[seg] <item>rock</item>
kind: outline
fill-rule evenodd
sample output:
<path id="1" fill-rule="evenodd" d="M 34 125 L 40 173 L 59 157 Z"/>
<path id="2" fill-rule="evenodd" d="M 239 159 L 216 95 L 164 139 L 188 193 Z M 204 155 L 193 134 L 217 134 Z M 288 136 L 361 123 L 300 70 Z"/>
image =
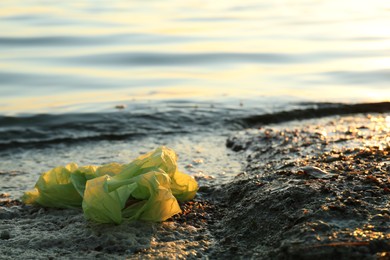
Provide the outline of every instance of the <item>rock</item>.
<path id="1" fill-rule="evenodd" d="M 303 173 L 313 178 L 322 179 L 327 179 L 331 178 L 336 175 L 334 174 L 332 174 L 325 171 L 317 167 L 311 166 L 306 166 L 299 169 L 302 171 L 303 171 Z"/>
<path id="2" fill-rule="evenodd" d="M 4 230 L 0 233 L 0 239 L 5 240 L 7 240 L 11 238 L 11 236 L 9 232 L 10 231 Z"/>

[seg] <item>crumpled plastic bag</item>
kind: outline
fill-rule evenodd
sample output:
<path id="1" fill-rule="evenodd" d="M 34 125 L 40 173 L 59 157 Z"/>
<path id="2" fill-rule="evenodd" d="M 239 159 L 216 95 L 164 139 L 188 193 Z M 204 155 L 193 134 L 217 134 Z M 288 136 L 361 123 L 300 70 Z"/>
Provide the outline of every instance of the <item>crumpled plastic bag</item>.
<path id="1" fill-rule="evenodd" d="M 47 207 L 69 208 L 82 207 L 86 218 L 102 223 L 121 223 L 123 219 L 134 220 L 138 219 L 149 221 L 163 221 L 176 214 L 181 212 L 178 201 L 184 201 L 193 199 L 198 189 L 198 184 L 192 177 L 179 171 L 177 165 L 177 156 L 174 151 L 166 147 L 162 146 L 153 151 L 139 157 L 129 164 L 123 164 L 112 163 L 98 167 L 94 166 L 79 167 L 74 162 L 65 166 L 57 167 L 42 174 L 36 184 L 34 190 L 25 192 L 22 199 L 25 204 L 37 204 Z"/>

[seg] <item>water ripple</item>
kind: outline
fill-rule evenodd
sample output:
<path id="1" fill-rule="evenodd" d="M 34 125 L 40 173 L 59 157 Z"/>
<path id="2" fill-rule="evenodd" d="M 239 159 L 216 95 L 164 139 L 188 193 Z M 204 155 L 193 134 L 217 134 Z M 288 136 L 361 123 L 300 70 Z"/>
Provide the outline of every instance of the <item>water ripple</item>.
<path id="1" fill-rule="evenodd" d="M 153 34 L 135 34 L 108 34 L 96 36 L 73 36 L 69 35 L 63 36 L 46 36 L 24 37 L 0 37 L 0 46 L 15 47 L 25 46 L 32 47 L 38 47 L 47 46 L 54 47 L 59 46 L 63 47 L 76 46 L 91 45 L 124 44 L 126 43 L 131 44 L 155 44 L 155 42 L 164 43 L 173 43 L 185 41 L 192 41 L 201 40 L 201 38 L 192 37 L 176 36 Z"/>
<path id="2" fill-rule="evenodd" d="M 56 57 L 55 59 L 64 63 L 79 64 L 85 64 L 95 66 L 105 66 L 109 65 L 116 66 L 159 66 L 208 65 L 216 64 L 220 65 L 249 63 L 262 64 L 293 64 L 328 61 L 343 58 L 347 58 L 380 57 L 387 54 L 390 54 L 390 50 L 386 49 L 385 50 L 340 52 L 319 52 L 295 54 L 279 53 L 263 53 L 259 52 L 253 53 L 227 52 L 203 53 L 161 53 L 155 52 L 151 53 L 141 52 L 122 52 L 116 53 L 96 54 L 67 57 Z"/>
<path id="3" fill-rule="evenodd" d="M 102 65 L 109 65 L 142 66 L 175 66 L 182 65 L 221 64 L 232 63 L 236 64 L 243 63 L 288 63 L 297 62 L 297 57 L 290 55 L 274 53 L 186 53 L 182 54 L 178 53 L 142 53 L 139 52 L 135 53 L 120 53 L 98 54 L 65 58 L 62 60 L 81 64 Z"/>
<path id="4" fill-rule="evenodd" d="M 185 81 L 185 79 L 175 78 L 153 78 L 131 79 L 116 79 L 115 81 L 105 78 L 82 76 L 63 74 L 40 74 L 13 72 L 0 72 L 0 81 L 3 86 L 8 86 L 8 88 L 0 88 L 0 95 L 4 96 L 12 94 L 18 94 L 21 90 L 25 94 L 30 92 L 37 94 L 43 94 L 48 91 L 61 90 L 65 88 L 69 90 L 82 89 L 86 90 L 101 89 L 107 89 L 108 87 L 125 88 L 129 87 L 158 86 L 176 85 Z"/>

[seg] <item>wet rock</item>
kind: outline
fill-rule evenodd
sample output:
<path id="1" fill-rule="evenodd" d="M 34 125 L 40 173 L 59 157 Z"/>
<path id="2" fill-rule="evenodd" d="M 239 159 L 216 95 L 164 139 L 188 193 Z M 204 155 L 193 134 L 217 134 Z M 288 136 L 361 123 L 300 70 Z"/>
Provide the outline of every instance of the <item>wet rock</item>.
<path id="1" fill-rule="evenodd" d="M 388 142 L 389 127 L 385 124 L 384 115 L 369 117 L 363 116 L 332 118 L 306 125 L 302 123 L 294 131 L 287 128 L 270 129 L 254 131 L 244 137 L 240 134 L 230 139 L 229 147 L 239 146 L 246 151 L 248 164 L 245 169 L 247 177 L 226 185 L 212 193 L 220 206 L 217 216 L 218 222 L 212 223 L 212 228 L 217 235 L 220 245 L 232 245 L 238 248 L 234 251 L 214 249 L 212 256 L 225 257 L 239 256 L 244 258 L 279 259 L 372 259 L 389 250 L 390 242 L 390 230 L 387 223 L 390 215 L 388 208 L 390 188 L 388 160 L 390 149 Z M 261 253 L 255 249 L 261 247 Z"/>
<path id="2" fill-rule="evenodd" d="M 237 143 L 238 139 L 234 138 L 231 139 L 229 138 L 226 143 L 226 146 L 236 152 L 240 151 L 245 149 L 245 145 L 242 143 Z"/>
<path id="3" fill-rule="evenodd" d="M 311 177 L 319 179 L 326 179 L 331 178 L 335 176 L 335 174 L 331 174 L 317 167 L 311 166 L 307 166 L 300 168 L 300 172 L 301 171 L 305 174 Z"/>

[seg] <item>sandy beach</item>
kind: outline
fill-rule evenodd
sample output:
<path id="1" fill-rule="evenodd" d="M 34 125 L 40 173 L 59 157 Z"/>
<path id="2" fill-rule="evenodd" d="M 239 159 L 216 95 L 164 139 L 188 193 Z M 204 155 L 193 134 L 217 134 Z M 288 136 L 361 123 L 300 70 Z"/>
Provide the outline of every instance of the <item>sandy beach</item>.
<path id="1" fill-rule="evenodd" d="M 163 223 L 126 222 L 119 225 L 99 224 L 86 221 L 80 209 L 58 209 L 27 206 L 5 194 L 0 195 L 0 250 L 2 259 L 140 259 L 151 258 L 166 259 L 170 258 L 185 259 L 207 258 L 214 259 L 240 258 L 273 259 L 387 259 L 390 255 L 390 177 L 390 114 L 382 114 L 361 114 L 329 117 L 262 126 L 234 133 L 226 142 L 227 146 L 246 159 L 243 163 L 244 169 L 231 181 L 222 185 L 215 185 L 203 176 L 201 187 L 195 200 L 180 205 L 184 212 Z"/>

